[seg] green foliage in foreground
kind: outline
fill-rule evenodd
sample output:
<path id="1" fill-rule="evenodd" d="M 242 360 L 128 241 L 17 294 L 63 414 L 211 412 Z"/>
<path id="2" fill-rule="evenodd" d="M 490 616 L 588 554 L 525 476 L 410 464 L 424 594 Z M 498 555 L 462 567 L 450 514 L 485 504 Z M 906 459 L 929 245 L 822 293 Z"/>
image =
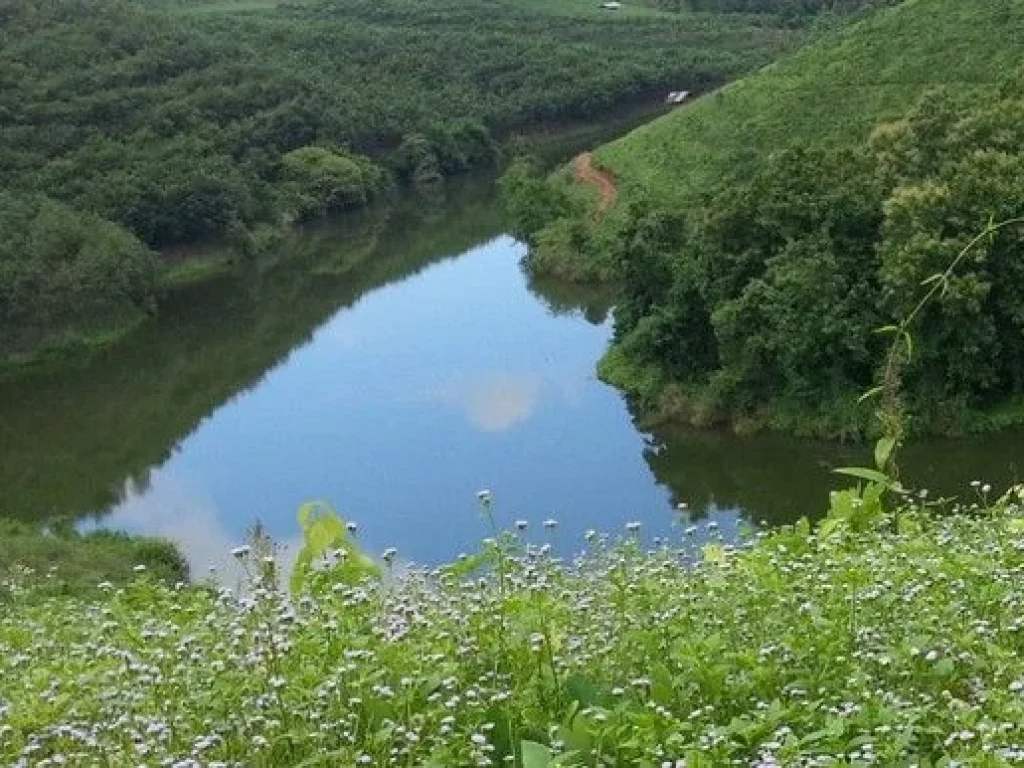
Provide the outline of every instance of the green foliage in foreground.
<path id="1" fill-rule="evenodd" d="M 32 526 L 9 522 L 0 522 L 0 583 L 20 581 L 28 575 L 42 595 L 82 595 L 97 592 L 97 586 L 104 582 L 124 586 L 144 572 L 157 582 L 171 585 L 189 580 L 188 563 L 172 543 L 160 539 L 136 538 L 122 533 L 99 531 L 81 534 L 72 531 L 42 532 Z"/>
<path id="2" fill-rule="evenodd" d="M 692 547 L 644 550 L 635 538 L 614 544 L 589 536 L 587 553 L 569 564 L 507 532 L 486 543 L 481 557 L 433 571 L 389 565 L 390 577 L 356 584 L 329 565 L 306 574 L 302 595 L 293 600 L 271 582 L 266 553 L 237 551 L 259 577 L 248 595 L 163 587 L 146 578 L 97 600 L 57 599 L 14 588 L 0 622 L 0 757 L 17 764 L 152 764 L 522 766 L 620 765 L 757 766 L 1008 766 L 1020 763 L 1024 741 L 1024 488 L 990 503 L 980 487 L 978 508 L 938 516 L 905 497 L 896 517 L 882 515 L 874 494 L 852 491 L 834 496 L 832 516 L 815 532 L 806 523 L 755 538 L 738 549 L 712 544 L 696 559 Z M 494 566 L 473 577 L 468 571 L 484 561 Z"/>

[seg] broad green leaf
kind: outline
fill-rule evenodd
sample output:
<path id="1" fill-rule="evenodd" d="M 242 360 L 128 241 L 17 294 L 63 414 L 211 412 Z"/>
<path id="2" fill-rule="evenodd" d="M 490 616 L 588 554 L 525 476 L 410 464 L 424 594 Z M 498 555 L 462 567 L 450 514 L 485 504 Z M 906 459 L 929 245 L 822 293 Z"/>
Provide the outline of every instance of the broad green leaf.
<path id="1" fill-rule="evenodd" d="M 893 452 L 896 446 L 896 439 L 890 436 L 886 436 L 879 439 L 875 445 L 874 456 L 877 469 L 883 472 L 888 465 Z"/>
<path id="2" fill-rule="evenodd" d="M 1024 518 L 1015 517 L 1007 521 L 1005 525 L 1007 532 L 1017 534 L 1024 533 Z"/>
<path id="3" fill-rule="evenodd" d="M 843 468 L 837 468 L 833 470 L 834 473 L 861 479 L 873 483 L 878 483 L 888 487 L 892 482 L 888 476 L 881 472 L 873 469 L 861 467 L 845 467 Z"/>
<path id="4" fill-rule="evenodd" d="M 727 553 L 723 545 L 719 544 L 707 544 L 702 549 L 703 562 L 721 566 L 725 565 L 727 561 Z"/>
<path id="5" fill-rule="evenodd" d="M 553 759 L 553 754 L 549 748 L 536 742 L 524 740 L 520 743 L 522 763 L 523 768 L 548 768 Z"/>
<path id="6" fill-rule="evenodd" d="M 827 538 L 839 530 L 843 521 L 839 516 L 830 516 L 821 521 L 818 530 L 820 538 Z"/>
<path id="7" fill-rule="evenodd" d="M 303 545 L 297 556 L 290 580 L 290 589 L 294 595 L 302 592 L 314 563 L 332 550 L 339 550 L 344 557 L 331 569 L 333 577 L 345 583 L 355 583 L 366 577 L 377 578 L 380 574 L 380 566 L 363 552 L 351 539 L 341 517 L 328 505 L 322 502 L 312 502 L 301 505 L 296 516 L 303 531 Z"/>
<path id="8" fill-rule="evenodd" d="M 303 503 L 299 508 L 297 514 L 298 522 L 301 530 L 304 532 L 315 519 L 325 514 L 333 514 L 332 508 L 324 502 L 317 501 Z"/>
<path id="9" fill-rule="evenodd" d="M 498 553 L 492 549 L 487 549 L 464 558 L 444 568 L 445 571 L 455 577 L 462 578 L 470 575 L 488 566 L 494 565 L 497 561 Z"/>

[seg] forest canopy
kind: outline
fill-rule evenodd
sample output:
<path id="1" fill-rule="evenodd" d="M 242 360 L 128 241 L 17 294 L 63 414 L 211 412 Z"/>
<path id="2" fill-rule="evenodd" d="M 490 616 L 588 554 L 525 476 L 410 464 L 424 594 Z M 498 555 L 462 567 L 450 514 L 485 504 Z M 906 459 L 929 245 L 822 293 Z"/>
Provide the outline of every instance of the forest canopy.
<path id="1" fill-rule="evenodd" d="M 363 205 L 398 181 L 429 183 L 496 160 L 496 139 L 523 126 L 598 116 L 615 104 L 660 96 L 669 87 L 707 88 L 764 64 L 799 35 L 763 19 L 705 14 L 681 16 L 645 9 L 611 18 L 569 3 L 536 5 L 529 0 L 360 0 L 213 4 L 199 0 L 0 0 L 0 188 L 34 200 L 44 196 L 84 216 L 99 216 L 155 250 L 225 235 L 230 242 L 253 243 L 247 233 L 258 225 L 283 226 L 296 219 Z M 0 285 L 5 324 L 25 316 L 24 282 Z M 80 292 L 63 294 L 76 318 L 107 298 L 84 299 Z M 99 273 L 87 285 L 103 282 Z M 47 291 L 65 290 L 56 282 Z"/>
<path id="2" fill-rule="evenodd" d="M 904 120 L 879 125 L 868 142 L 851 150 L 791 149 L 768 160 L 747 183 L 725 186 L 687 216 L 642 200 L 634 204 L 614 246 L 614 261 L 624 289 L 616 313 L 616 345 L 602 364 L 605 376 L 649 398 L 674 392 L 675 405 L 695 421 L 744 420 L 833 435 L 856 433 L 865 426 L 865 411 L 856 409 L 857 395 L 873 386 L 889 338 L 875 332 L 908 316 L 923 295 L 925 281 L 948 268 L 964 248 L 989 225 L 1024 216 L 1024 98 L 1011 86 L 1001 99 L 965 105 L 946 92 L 928 93 Z M 1023 226 L 1006 226 L 979 241 L 913 326 L 913 353 L 901 381 L 914 430 L 949 432 L 980 425 L 970 417 L 1024 397 Z"/>
<path id="3" fill-rule="evenodd" d="M 676 10 L 683 9 L 721 13 L 751 13 L 770 14 L 789 20 L 800 21 L 821 13 L 829 13 L 837 15 L 846 15 L 881 6 L 894 4 L 900 0 L 659 0 L 659 6 Z"/>

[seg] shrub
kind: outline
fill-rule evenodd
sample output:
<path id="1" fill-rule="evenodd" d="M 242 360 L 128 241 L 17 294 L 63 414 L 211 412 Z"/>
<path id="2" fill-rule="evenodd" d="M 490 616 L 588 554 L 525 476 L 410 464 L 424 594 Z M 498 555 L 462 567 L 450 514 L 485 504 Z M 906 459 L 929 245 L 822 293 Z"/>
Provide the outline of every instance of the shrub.
<path id="1" fill-rule="evenodd" d="M 155 255 L 130 233 L 110 222 L 89 214 L 76 212 L 49 198 L 0 193 L 0 322 L 0 356 L 20 352 L 42 342 L 59 339 L 152 311 L 157 271 Z"/>
<path id="2" fill-rule="evenodd" d="M 282 157 L 283 178 L 291 184 L 292 202 L 296 206 L 299 216 L 303 218 L 332 211 L 339 211 L 363 206 L 385 186 L 386 176 L 383 170 L 366 158 L 346 152 L 318 146 L 307 146 L 289 152 Z"/>

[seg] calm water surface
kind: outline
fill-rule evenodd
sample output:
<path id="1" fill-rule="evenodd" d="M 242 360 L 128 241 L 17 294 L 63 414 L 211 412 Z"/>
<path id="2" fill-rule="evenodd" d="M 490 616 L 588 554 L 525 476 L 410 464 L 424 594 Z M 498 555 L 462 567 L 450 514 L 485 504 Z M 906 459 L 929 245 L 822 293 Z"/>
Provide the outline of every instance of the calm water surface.
<path id="1" fill-rule="evenodd" d="M 820 511 L 835 480 L 830 467 L 867 460 L 863 450 L 773 436 L 749 438 L 681 430 L 652 435 L 638 431 L 622 395 L 595 379 L 594 366 L 612 332 L 602 301 L 562 286 L 531 286 L 519 266 L 525 247 L 503 233 L 490 186 L 475 183 L 439 202 L 410 198 L 386 209 L 296 235 L 285 256 L 242 268 L 216 281 L 179 290 L 168 296 L 159 321 L 88 361 L 0 382 L 0 514 L 165 535 L 183 544 L 197 572 L 221 563 L 257 519 L 281 542 L 296 538 L 295 509 L 306 500 L 323 499 L 360 525 L 360 537 L 371 552 L 394 546 L 408 559 L 435 564 L 472 548 L 487 531 L 474 496 L 481 487 L 494 491 L 499 518 L 529 520 L 536 539 L 547 539 L 541 521 L 556 518 L 555 545 L 574 551 L 588 527 L 618 533 L 629 520 L 642 521 L 646 535 L 678 536 L 691 519 L 714 521 L 727 537 L 744 521 L 779 523 Z M 938 491 L 961 491 L 975 476 L 1003 486 L 1024 473 L 1024 435 L 1008 433 L 980 441 L 945 441 L 909 448 L 905 460 L 907 476 Z M 684 500 L 693 511 L 681 520 L 675 506 Z"/>

